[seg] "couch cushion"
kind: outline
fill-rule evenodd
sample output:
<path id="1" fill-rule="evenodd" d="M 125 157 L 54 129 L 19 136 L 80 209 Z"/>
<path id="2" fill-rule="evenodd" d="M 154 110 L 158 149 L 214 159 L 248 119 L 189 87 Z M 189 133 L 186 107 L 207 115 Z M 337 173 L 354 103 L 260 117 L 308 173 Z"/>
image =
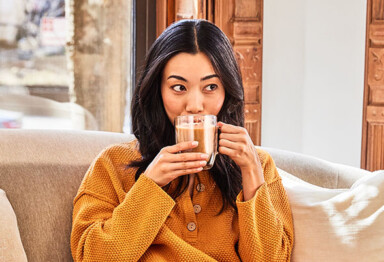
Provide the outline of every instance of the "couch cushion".
<path id="1" fill-rule="evenodd" d="M 384 257 L 384 171 L 371 173 L 359 179 L 348 189 L 331 189 L 319 187 L 305 182 L 280 169 L 279 170 L 290 201 L 294 222 L 295 242 L 292 255 L 292 261 L 368 261 L 381 261 Z"/>
<path id="2" fill-rule="evenodd" d="M 0 130 L 0 188 L 5 190 L 17 216 L 21 239 L 29 262 L 52 261 L 71 261 L 70 238 L 72 219 L 73 200 L 85 173 L 92 161 L 102 149 L 111 144 L 129 141 L 134 138 L 130 135 L 114 133 L 87 131 L 31 130 Z"/>
<path id="3" fill-rule="evenodd" d="M 11 205 L 8 200 L 4 191 L 0 189 L 0 251 L 0 261 L 28 261 L 21 241 L 19 232 L 17 224 L 17 220 L 15 214 Z"/>

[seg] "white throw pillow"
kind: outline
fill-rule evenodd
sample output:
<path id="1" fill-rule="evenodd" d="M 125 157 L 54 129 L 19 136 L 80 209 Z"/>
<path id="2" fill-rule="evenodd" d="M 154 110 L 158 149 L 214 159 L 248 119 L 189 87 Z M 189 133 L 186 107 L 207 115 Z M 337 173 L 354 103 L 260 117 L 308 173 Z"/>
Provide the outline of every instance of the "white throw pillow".
<path id="1" fill-rule="evenodd" d="M 313 262 L 318 261 L 325 262 L 338 261 L 353 261 L 366 262 L 384 261 L 384 171 L 378 171 L 365 176 L 359 179 L 348 189 L 329 189 L 312 185 L 280 169 L 278 169 L 290 201 L 294 223 L 295 242 L 291 258 L 293 262 L 309 261 Z"/>
<path id="2" fill-rule="evenodd" d="M 0 188 L 0 261 L 12 261 L 16 262 L 28 261 L 20 238 L 19 230 L 18 229 L 16 216 L 11 205 L 8 200 L 4 191 Z"/>

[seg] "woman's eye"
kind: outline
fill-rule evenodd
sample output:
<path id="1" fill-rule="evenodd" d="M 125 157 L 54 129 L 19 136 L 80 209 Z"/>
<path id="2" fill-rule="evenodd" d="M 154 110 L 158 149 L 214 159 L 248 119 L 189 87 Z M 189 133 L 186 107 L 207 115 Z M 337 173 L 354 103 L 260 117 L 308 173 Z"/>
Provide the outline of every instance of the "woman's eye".
<path id="1" fill-rule="evenodd" d="M 172 86 L 172 89 L 177 92 L 185 91 L 187 89 L 182 85 L 174 85 L 176 86 Z"/>
<path id="2" fill-rule="evenodd" d="M 212 84 L 207 86 L 204 88 L 208 91 L 212 91 L 216 89 L 217 89 L 218 86 L 216 84 Z"/>

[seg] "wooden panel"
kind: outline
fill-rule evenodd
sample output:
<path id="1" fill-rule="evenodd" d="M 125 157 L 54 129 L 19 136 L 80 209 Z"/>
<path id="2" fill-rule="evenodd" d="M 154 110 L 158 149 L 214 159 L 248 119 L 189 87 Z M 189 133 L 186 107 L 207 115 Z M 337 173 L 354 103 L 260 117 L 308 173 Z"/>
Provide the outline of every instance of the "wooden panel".
<path id="1" fill-rule="evenodd" d="M 247 44 L 250 40 L 250 44 L 251 43 L 261 44 L 262 32 L 262 23 L 258 22 L 252 20 L 246 21 L 246 23 L 240 20 L 239 22 L 235 22 L 234 25 L 234 31 L 233 33 L 238 42 L 236 43 L 242 43 Z"/>
<path id="2" fill-rule="evenodd" d="M 235 13 L 235 17 L 239 17 L 247 19 L 255 19 L 256 21 L 261 22 L 262 16 L 262 0 L 237 0 L 236 3 Z"/>
<path id="3" fill-rule="evenodd" d="M 236 45 L 234 49 L 239 65 L 241 69 L 243 80 L 245 83 L 252 82 L 261 82 L 262 76 L 262 70 L 261 65 L 262 53 L 261 46 L 240 46 Z"/>
<path id="4" fill-rule="evenodd" d="M 257 83 L 247 83 L 244 87 L 245 103 L 260 103 L 260 97 L 261 91 L 260 93 L 261 82 Z"/>
<path id="5" fill-rule="evenodd" d="M 371 48 L 369 49 L 368 68 L 368 85 L 384 85 L 384 49 L 382 48 Z"/>
<path id="6" fill-rule="evenodd" d="M 372 3 L 372 7 L 371 5 L 367 8 L 373 8 L 371 9 L 372 17 L 372 23 L 384 22 L 384 1 L 382 0 L 374 0 Z"/>
<path id="7" fill-rule="evenodd" d="M 370 105 L 375 105 L 384 106 L 384 86 L 370 86 L 369 89 L 369 101 L 368 101 Z"/>
<path id="8" fill-rule="evenodd" d="M 366 116 L 367 122 L 373 122 L 380 123 L 384 124 L 384 107 L 374 106 L 368 106 L 367 109 L 367 118 Z"/>
<path id="9" fill-rule="evenodd" d="M 370 170 L 375 170 L 384 169 L 384 124 L 368 124 L 368 136 L 367 157 L 368 161 L 367 162 L 367 169 Z"/>
<path id="10" fill-rule="evenodd" d="M 373 46 L 384 45 L 384 25 L 382 24 L 372 24 L 370 27 L 371 29 L 369 33 L 369 37 Z"/>
<path id="11" fill-rule="evenodd" d="M 214 16 L 215 14 L 214 20 L 215 24 L 224 32 L 231 42 L 233 44 L 234 40 L 233 39 L 233 21 L 235 5 L 235 0 L 223 0 L 221 1 L 215 1 L 215 11 Z"/>

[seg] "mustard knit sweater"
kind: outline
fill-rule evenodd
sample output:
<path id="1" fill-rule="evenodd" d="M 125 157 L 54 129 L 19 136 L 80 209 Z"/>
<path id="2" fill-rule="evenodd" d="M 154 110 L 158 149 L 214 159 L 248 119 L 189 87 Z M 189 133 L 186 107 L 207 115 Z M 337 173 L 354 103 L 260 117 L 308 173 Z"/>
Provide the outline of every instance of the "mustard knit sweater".
<path id="1" fill-rule="evenodd" d="M 174 200 L 160 187 L 150 179 L 143 175 L 135 182 L 134 176 L 136 169 L 125 167 L 133 160 L 140 158 L 135 141 L 128 143 L 112 146 L 100 153 L 87 172 L 74 200 L 73 223 L 71 238 L 71 250 L 75 261 L 218 261 L 289 261 L 293 243 L 293 223 L 288 199 L 272 159 L 265 151 L 258 151 L 264 172 L 265 182 L 257 191 L 254 197 L 244 203 L 242 192 L 238 195 L 236 202 L 238 213 L 231 208 L 226 209 L 221 214 L 217 215 L 222 205 L 221 193 L 207 171 L 199 172 L 195 178 L 195 185 L 192 200 L 188 190 Z M 175 183 L 171 182 L 170 191 Z"/>

